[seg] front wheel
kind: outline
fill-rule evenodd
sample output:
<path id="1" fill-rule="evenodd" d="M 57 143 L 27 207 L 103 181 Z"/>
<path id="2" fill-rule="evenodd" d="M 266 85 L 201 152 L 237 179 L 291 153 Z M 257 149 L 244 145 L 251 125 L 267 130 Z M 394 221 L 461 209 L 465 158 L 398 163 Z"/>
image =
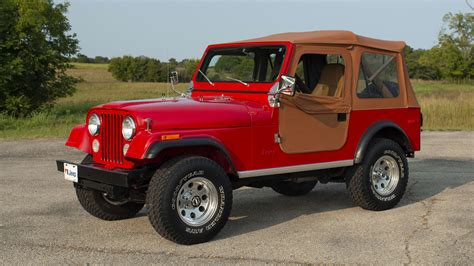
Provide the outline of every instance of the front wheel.
<path id="1" fill-rule="evenodd" d="M 356 165 L 351 169 L 346 177 L 346 183 L 349 194 L 354 203 L 365 209 L 378 211 L 393 208 L 401 199 L 405 191 L 408 181 L 408 164 L 405 153 L 398 143 L 388 139 L 376 139 L 370 143 L 370 147 L 361 164 Z"/>
<path id="2" fill-rule="evenodd" d="M 148 217 L 155 230 L 163 237 L 177 243 L 190 245 L 205 242 L 214 237 L 223 227 L 227 221 L 230 214 L 232 203 L 232 186 L 226 173 L 216 162 L 203 157 L 191 156 L 172 159 L 161 166 L 153 176 L 148 188 L 147 201 Z"/>

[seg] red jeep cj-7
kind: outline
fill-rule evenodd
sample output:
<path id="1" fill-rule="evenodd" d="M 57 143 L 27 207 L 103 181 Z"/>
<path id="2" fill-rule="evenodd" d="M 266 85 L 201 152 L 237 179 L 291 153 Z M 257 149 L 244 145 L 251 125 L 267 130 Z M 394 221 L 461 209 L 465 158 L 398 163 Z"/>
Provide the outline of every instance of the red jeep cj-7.
<path id="1" fill-rule="evenodd" d="M 360 36 L 347 31 L 317 31 L 311 32 L 278 34 L 244 41 L 209 46 L 193 76 L 188 95 L 169 99 L 155 99 L 107 103 L 93 108 L 87 114 L 87 124 L 79 125 L 72 130 L 66 145 L 79 149 L 88 154 L 80 164 L 57 160 L 58 171 L 63 171 L 67 180 L 72 180 L 80 203 L 87 212 L 106 221 L 134 217 L 146 203 L 150 222 L 158 233 L 168 239 L 181 244 L 193 244 L 208 241 L 222 229 L 231 212 L 233 190 L 243 186 L 258 187 L 267 186 L 284 195 L 297 196 L 309 193 L 317 183 L 344 182 L 354 203 L 368 210 L 385 210 L 394 207 L 402 198 L 408 182 L 408 168 L 407 159 L 420 149 L 420 131 L 422 116 L 408 77 L 403 54 L 404 42 L 378 40 Z"/>

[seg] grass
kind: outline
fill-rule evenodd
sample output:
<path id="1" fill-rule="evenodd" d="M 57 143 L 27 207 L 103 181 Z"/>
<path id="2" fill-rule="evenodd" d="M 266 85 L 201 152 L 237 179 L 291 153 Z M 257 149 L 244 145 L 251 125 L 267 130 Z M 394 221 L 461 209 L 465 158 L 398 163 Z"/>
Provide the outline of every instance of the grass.
<path id="1" fill-rule="evenodd" d="M 82 78 L 83 82 L 77 84 L 77 92 L 72 96 L 60 99 L 55 104 L 50 110 L 35 113 L 30 118 L 17 119 L 0 115 L 0 139 L 66 138 L 72 127 L 77 124 L 84 123 L 87 110 L 96 105 L 107 102 L 120 100 L 154 98 L 160 97 L 166 94 L 169 85 L 162 83 L 130 83 L 116 81 L 108 71 L 106 64 L 74 64 L 74 68 L 70 69 L 69 73 L 73 76 Z M 414 80 L 412 83 L 424 115 L 424 130 L 461 130 L 474 131 L 474 84 L 454 84 L 442 82 L 422 81 Z M 187 84 L 180 84 L 178 90 L 185 91 Z"/>
<path id="2" fill-rule="evenodd" d="M 443 82 L 425 81 L 420 81 L 414 80 L 412 83 L 418 100 L 422 108 L 424 119 L 424 129 L 429 130 L 435 130 L 452 131 L 456 130 L 469 131 L 474 131 L 474 83 L 462 84 L 455 84 Z"/>

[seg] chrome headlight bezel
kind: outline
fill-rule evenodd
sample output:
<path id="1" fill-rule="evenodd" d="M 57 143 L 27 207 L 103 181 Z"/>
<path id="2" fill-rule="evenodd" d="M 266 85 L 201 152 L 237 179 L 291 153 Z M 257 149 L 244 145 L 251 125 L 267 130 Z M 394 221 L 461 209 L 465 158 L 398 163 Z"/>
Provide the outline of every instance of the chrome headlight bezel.
<path id="1" fill-rule="evenodd" d="M 125 117 L 122 123 L 122 135 L 125 140 L 131 140 L 134 136 L 136 132 L 136 124 L 134 120 L 131 116 L 126 116 L 128 117 Z"/>
<path id="2" fill-rule="evenodd" d="M 96 113 L 94 113 L 90 115 L 88 121 L 88 130 L 91 136 L 96 136 L 99 134 L 100 130 L 101 123 L 100 118 Z"/>

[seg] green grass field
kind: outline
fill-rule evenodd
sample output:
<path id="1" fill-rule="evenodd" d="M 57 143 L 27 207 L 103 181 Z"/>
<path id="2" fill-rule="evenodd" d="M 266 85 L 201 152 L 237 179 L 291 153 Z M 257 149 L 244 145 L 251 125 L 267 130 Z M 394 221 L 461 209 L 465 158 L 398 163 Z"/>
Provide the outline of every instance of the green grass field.
<path id="1" fill-rule="evenodd" d="M 68 70 L 72 76 L 80 77 L 84 80 L 77 85 L 77 91 L 73 96 L 59 99 L 51 110 L 35 113 L 30 118 L 18 119 L 0 115 L 0 139 L 62 138 L 66 138 L 70 130 L 74 125 L 85 122 L 85 114 L 88 109 L 98 104 L 111 101 L 135 99 L 154 98 L 165 96 L 169 85 L 162 83 L 130 83 L 116 81 L 107 70 L 107 64 L 75 64 L 75 68 Z M 453 84 L 442 82 L 415 81 L 411 81 L 414 87 L 424 115 L 424 130 L 474 130 L 474 84 Z M 181 92 L 186 90 L 188 84 L 180 84 L 178 88 Z M 172 92 L 168 89 L 169 95 L 173 96 Z"/>

